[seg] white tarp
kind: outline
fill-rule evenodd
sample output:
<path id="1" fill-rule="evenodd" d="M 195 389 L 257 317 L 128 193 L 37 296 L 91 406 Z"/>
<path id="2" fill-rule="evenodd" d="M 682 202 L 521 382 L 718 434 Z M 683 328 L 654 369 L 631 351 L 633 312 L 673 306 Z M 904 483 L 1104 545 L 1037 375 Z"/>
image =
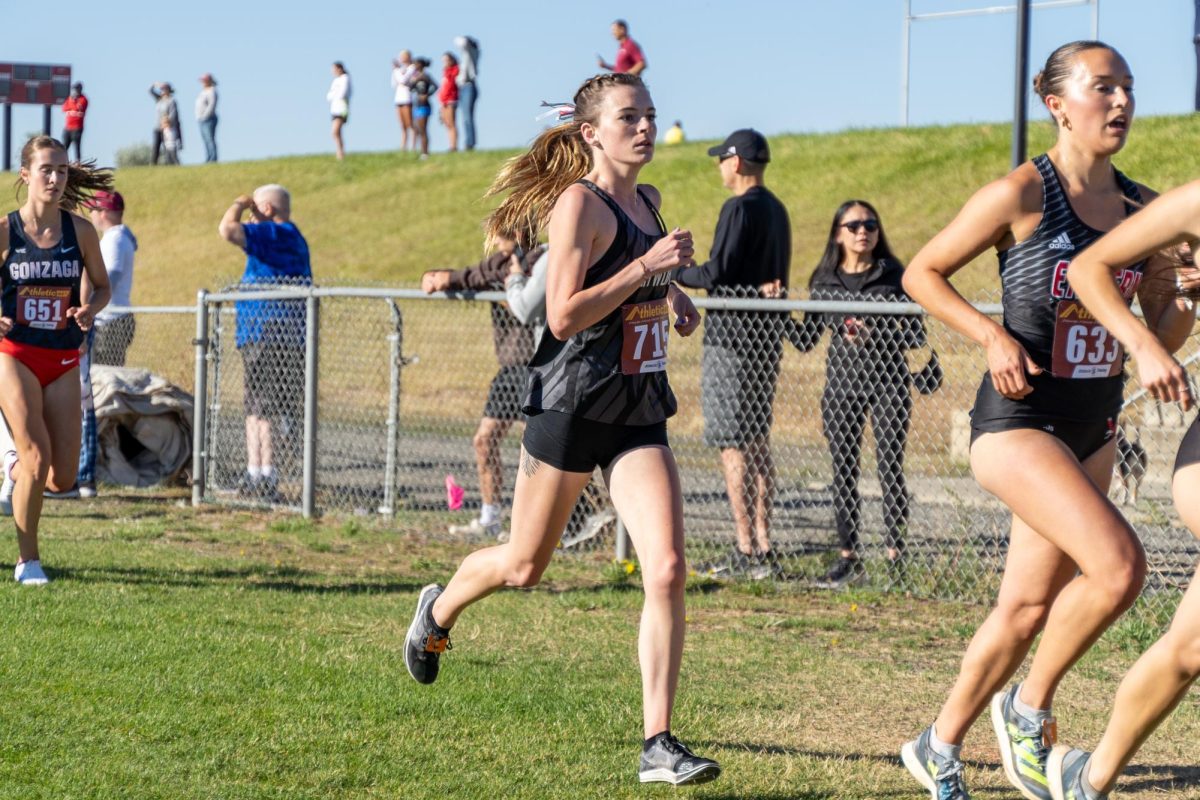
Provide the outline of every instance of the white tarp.
<path id="1" fill-rule="evenodd" d="M 98 434 L 97 476 L 99 480 L 127 486 L 145 487 L 174 480 L 190 466 L 192 447 L 193 397 L 187 392 L 144 369 L 91 365 L 91 375 Z"/>

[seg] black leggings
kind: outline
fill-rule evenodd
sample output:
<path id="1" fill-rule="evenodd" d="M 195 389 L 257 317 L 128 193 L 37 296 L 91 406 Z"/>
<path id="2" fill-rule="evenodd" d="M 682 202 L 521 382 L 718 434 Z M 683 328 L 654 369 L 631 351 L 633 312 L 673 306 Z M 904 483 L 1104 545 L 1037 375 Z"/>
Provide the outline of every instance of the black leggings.
<path id="1" fill-rule="evenodd" d="M 865 422 L 869 412 L 875 438 L 877 467 L 883 496 L 883 512 L 886 547 L 901 550 L 909 513 L 909 499 L 903 471 L 903 463 L 912 402 L 908 385 L 902 385 L 868 396 L 843 396 L 824 393 L 821 404 L 823 432 L 828 441 L 832 459 L 835 520 L 841 546 L 844 550 L 857 551 L 861 518 L 861 499 L 857 489 L 861 471 L 860 459 Z"/>

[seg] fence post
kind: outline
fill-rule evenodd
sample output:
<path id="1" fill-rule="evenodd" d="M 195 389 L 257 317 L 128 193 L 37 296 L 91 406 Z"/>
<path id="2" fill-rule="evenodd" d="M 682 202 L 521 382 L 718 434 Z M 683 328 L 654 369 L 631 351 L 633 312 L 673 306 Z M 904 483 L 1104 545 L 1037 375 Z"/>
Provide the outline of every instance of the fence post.
<path id="1" fill-rule="evenodd" d="M 397 453 L 399 433 L 400 386 L 402 365 L 403 319 L 399 306 L 394 301 L 389 301 L 393 328 L 388 337 L 390 344 L 389 385 L 389 403 L 387 423 L 387 439 L 385 461 L 384 505 L 379 509 L 380 513 L 395 514 L 396 508 L 395 490 L 396 486 Z"/>
<path id="2" fill-rule="evenodd" d="M 307 518 L 311 518 L 315 512 L 315 491 L 318 413 L 317 404 L 318 395 L 319 313 L 319 298 L 310 291 L 306 299 L 304 433 L 302 513 Z"/>
<path id="3" fill-rule="evenodd" d="M 207 290 L 202 289 L 197 293 L 196 314 L 196 335 L 193 343 L 195 350 L 195 368 L 193 410 L 192 496 L 192 506 L 198 506 L 202 503 L 205 490 L 207 463 L 207 370 L 208 346 L 208 325 Z"/>
<path id="4" fill-rule="evenodd" d="M 623 522 L 618 514 L 615 530 L 615 559 L 618 561 L 624 561 L 629 559 L 630 553 L 630 539 Z"/>

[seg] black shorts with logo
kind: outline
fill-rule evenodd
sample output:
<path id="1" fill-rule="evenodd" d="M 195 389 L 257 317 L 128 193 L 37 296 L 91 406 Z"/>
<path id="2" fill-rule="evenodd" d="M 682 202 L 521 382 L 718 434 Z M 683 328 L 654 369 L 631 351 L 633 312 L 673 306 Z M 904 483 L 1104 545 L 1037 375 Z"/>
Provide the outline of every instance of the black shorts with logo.
<path id="1" fill-rule="evenodd" d="M 971 417 L 971 444 L 984 433 L 1023 429 L 1043 430 L 1063 442 L 1081 463 L 1116 437 L 1117 412 L 1106 409 L 1094 409 L 1102 415 L 1092 419 L 1067 418 L 1036 407 L 1024 400 L 1011 400 L 996 392 L 989 373 L 985 375 L 979 388 Z M 1049 388 L 1042 376 L 1032 376 L 1030 381 L 1035 392 Z"/>
<path id="2" fill-rule="evenodd" d="M 530 456 L 564 472 L 590 473 L 598 466 L 604 471 L 620 455 L 631 450 L 647 446 L 669 447 L 665 421 L 641 426 L 625 425 L 599 422 L 562 412 L 542 411 L 528 415 L 522 445 Z"/>

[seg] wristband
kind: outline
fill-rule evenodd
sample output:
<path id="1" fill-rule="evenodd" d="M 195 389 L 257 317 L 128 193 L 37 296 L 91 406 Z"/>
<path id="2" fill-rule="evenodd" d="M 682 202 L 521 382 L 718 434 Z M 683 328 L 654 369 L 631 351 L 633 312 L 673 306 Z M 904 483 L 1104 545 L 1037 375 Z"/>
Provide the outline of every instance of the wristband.
<path id="1" fill-rule="evenodd" d="M 651 273 L 651 270 L 647 265 L 643 258 L 638 258 L 638 263 L 640 263 L 642 267 L 643 275 L 648 277 Z"/>

